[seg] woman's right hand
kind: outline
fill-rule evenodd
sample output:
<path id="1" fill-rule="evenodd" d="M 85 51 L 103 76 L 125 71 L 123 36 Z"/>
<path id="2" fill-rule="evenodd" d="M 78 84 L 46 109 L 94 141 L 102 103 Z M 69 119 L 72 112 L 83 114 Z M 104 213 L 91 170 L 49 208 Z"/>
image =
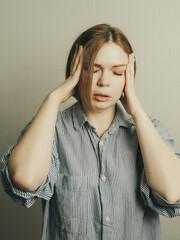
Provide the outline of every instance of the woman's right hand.
<path id="1" fill-rule="evenodd" d="M 83 59 L 83 47 L 81 44 L 78 51 L 78 46 L 76 46 L 75 54 L 74 55 L 71 63 L 70 76 L 62 83 L 49 94 L 49 95 L 53 95 L 57 99 L 59 104 L 64 102 L 68 100 L 75 92 L 75 87 L 79 81 L 80 74 L 81 74 Z"/>

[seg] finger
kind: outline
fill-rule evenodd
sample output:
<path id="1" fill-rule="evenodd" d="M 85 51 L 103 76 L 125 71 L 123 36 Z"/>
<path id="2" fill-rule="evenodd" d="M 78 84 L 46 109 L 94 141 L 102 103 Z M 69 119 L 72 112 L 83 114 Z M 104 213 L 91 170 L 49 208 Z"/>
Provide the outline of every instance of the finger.
<path id="1" fill-rule="evenodd" d="M 83 51 L 81 48 L 81 53 L 78 64 L 77 69 L 76 69 L 74 74 L 80 75 L 79 74 L 81 73 L 83 61 Z"/>
<path id="2" fill-rule="evenodd" d="M 74 72 L 77 66 L 79 59 L 80 47 L 79 45 L 79 49 L 77 46 L 75 57 L 74 55 L 75 59 L 74 60 L 73 72 Z"/>
<path id="3" fill-rule="evenodd" d="M 132 53 L 131 56 L 131 70 L 133 73 L 134 63 L 134 53 Z"/>
<path id="4" fill-rule="evenodd" d="M 77 68 L 77 67 L 80 65 L 78 64 L 82 62 L 83 52 L 83 47 L 81 44 L 80 49 L 78 53 L 78 57 L 77 55 L 76 61 L 77 65 L 76 63 L 76 70 Z"/>
<path id="5" fill-rule="evenodd" d="M 131 78 L 133 81 L 134 77 L 134 64 L 135 58 L 134 57 L 134 53 L 132 53 L 131 58 Z"/>
<path id="6" fill-rule="evenodd" d="M 129 53 L 129 57 L 128 72 L 128 78 L 127 76 L 128 80 L 128 81 L 132 81 L 134 76 L 134 60 L 133 59 L 134 57 L 132 52 L 130 55 Z"/>
<path id="7" fill-rule="evenodd" d="M 80 46 L 77 54 L 73 68 L 73 75 L 76 70 L 80 60 L 80 58 L 82 51 L 82 47 Z"/>
<path id="8" fill-rule="evenodd" d="M 70 72 L 72 75 L 74 64 L 75 64 L 75 60 L 77 55 L 78 49 L 78 45 L 76 42 L 76 45 L 73 57 L 71 61 L 70 68 Z"/>
<path id="9" fill-rule="evenodd" d="M 130 64 L 128 63 L 126 70 L 126 82 L 127 82 L 130 76 Z"/>

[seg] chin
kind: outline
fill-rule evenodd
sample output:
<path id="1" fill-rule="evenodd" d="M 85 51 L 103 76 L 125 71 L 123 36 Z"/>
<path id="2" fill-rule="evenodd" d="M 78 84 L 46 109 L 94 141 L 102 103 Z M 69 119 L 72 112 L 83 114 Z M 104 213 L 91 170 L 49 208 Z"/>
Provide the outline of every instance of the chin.
<path id="1" fill-rule="evenodd" d="M 94 107 L 97 109 L 105 109 L 115 107 L 116 103 L 116 102 L 111 103 L 113 102 L 110 103 L 106 102 L 96 102 L 95 104 L 94 102 Z"/>

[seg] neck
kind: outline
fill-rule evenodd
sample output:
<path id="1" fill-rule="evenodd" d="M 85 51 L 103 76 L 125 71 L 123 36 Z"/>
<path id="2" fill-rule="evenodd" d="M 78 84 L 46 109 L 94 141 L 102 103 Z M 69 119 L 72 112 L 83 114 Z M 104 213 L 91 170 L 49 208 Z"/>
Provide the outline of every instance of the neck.
<path id="1" fill-rule="evenodd" d="M 115 105 L 109 108 L 101 110 L 102 111 L 93 111 L 89 109 L 88 109 L 82 104 L 83 108 L 85 113 L 87 117 L 89 122 L 90 122 L 92 126 L 94 126 L 101 136 L 105 131 L 107 131 L 111 125 L 112 122 L 114 118 L 115 112 Z"/>

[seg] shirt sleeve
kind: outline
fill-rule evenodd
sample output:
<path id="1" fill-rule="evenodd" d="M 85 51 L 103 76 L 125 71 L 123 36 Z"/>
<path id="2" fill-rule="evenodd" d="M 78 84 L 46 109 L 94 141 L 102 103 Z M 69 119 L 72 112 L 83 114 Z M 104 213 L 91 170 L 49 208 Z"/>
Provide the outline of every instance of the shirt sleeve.
<path id="1" fill-rule="evenodd" d="M 55 181 L 56 181 L 57 173 L 60 164 L 59 162 L 59 158 L 57 148 L 57 144 L 56 127 L 53 142 L 51 156 L 51 165 L 50 170 L 46 178 L 40 187 L 34 191 L 29 192 L 21 190 L 13 183 L 12 178 L 8 170 L 8 163 L 11 152 L 21 139 L 25 133 L 35 117 L 33 117 L 29 123 L 25 126 L 17 140 L 15 144 L 11 145 L 6 151 L 1 158 L 0 165 L 0 170 L 2 183 L 4 190 L 14 202 L 27 208 L 29 208 L 34 204 L 37 199 L 38 198 L 42 198 L 49 201 L 53 194 Z"/>
<path id="2" fill-rule="evenodd" d="M 145 204 L 158 213 L 166 217 L 172 218 L 178 216 L 180 216 L 180 201 L 179 201 L 175 203 L 170 203 L 151 188 L 148 183 L 146 177 L 144 166 L 142 168 L 140 179 L 140 193 Z M 154 119 L 152 121 L 158 132 L 162 138 L 167 144 L 174 153 L 180 158 L 180 153 L 174 151 L 174 140 L 169 132 L 163 125 L 160 120 Z M 143 161 L 141 151 L 139 151 L 139 155 L 141 164 L 143 165 Z"/>

